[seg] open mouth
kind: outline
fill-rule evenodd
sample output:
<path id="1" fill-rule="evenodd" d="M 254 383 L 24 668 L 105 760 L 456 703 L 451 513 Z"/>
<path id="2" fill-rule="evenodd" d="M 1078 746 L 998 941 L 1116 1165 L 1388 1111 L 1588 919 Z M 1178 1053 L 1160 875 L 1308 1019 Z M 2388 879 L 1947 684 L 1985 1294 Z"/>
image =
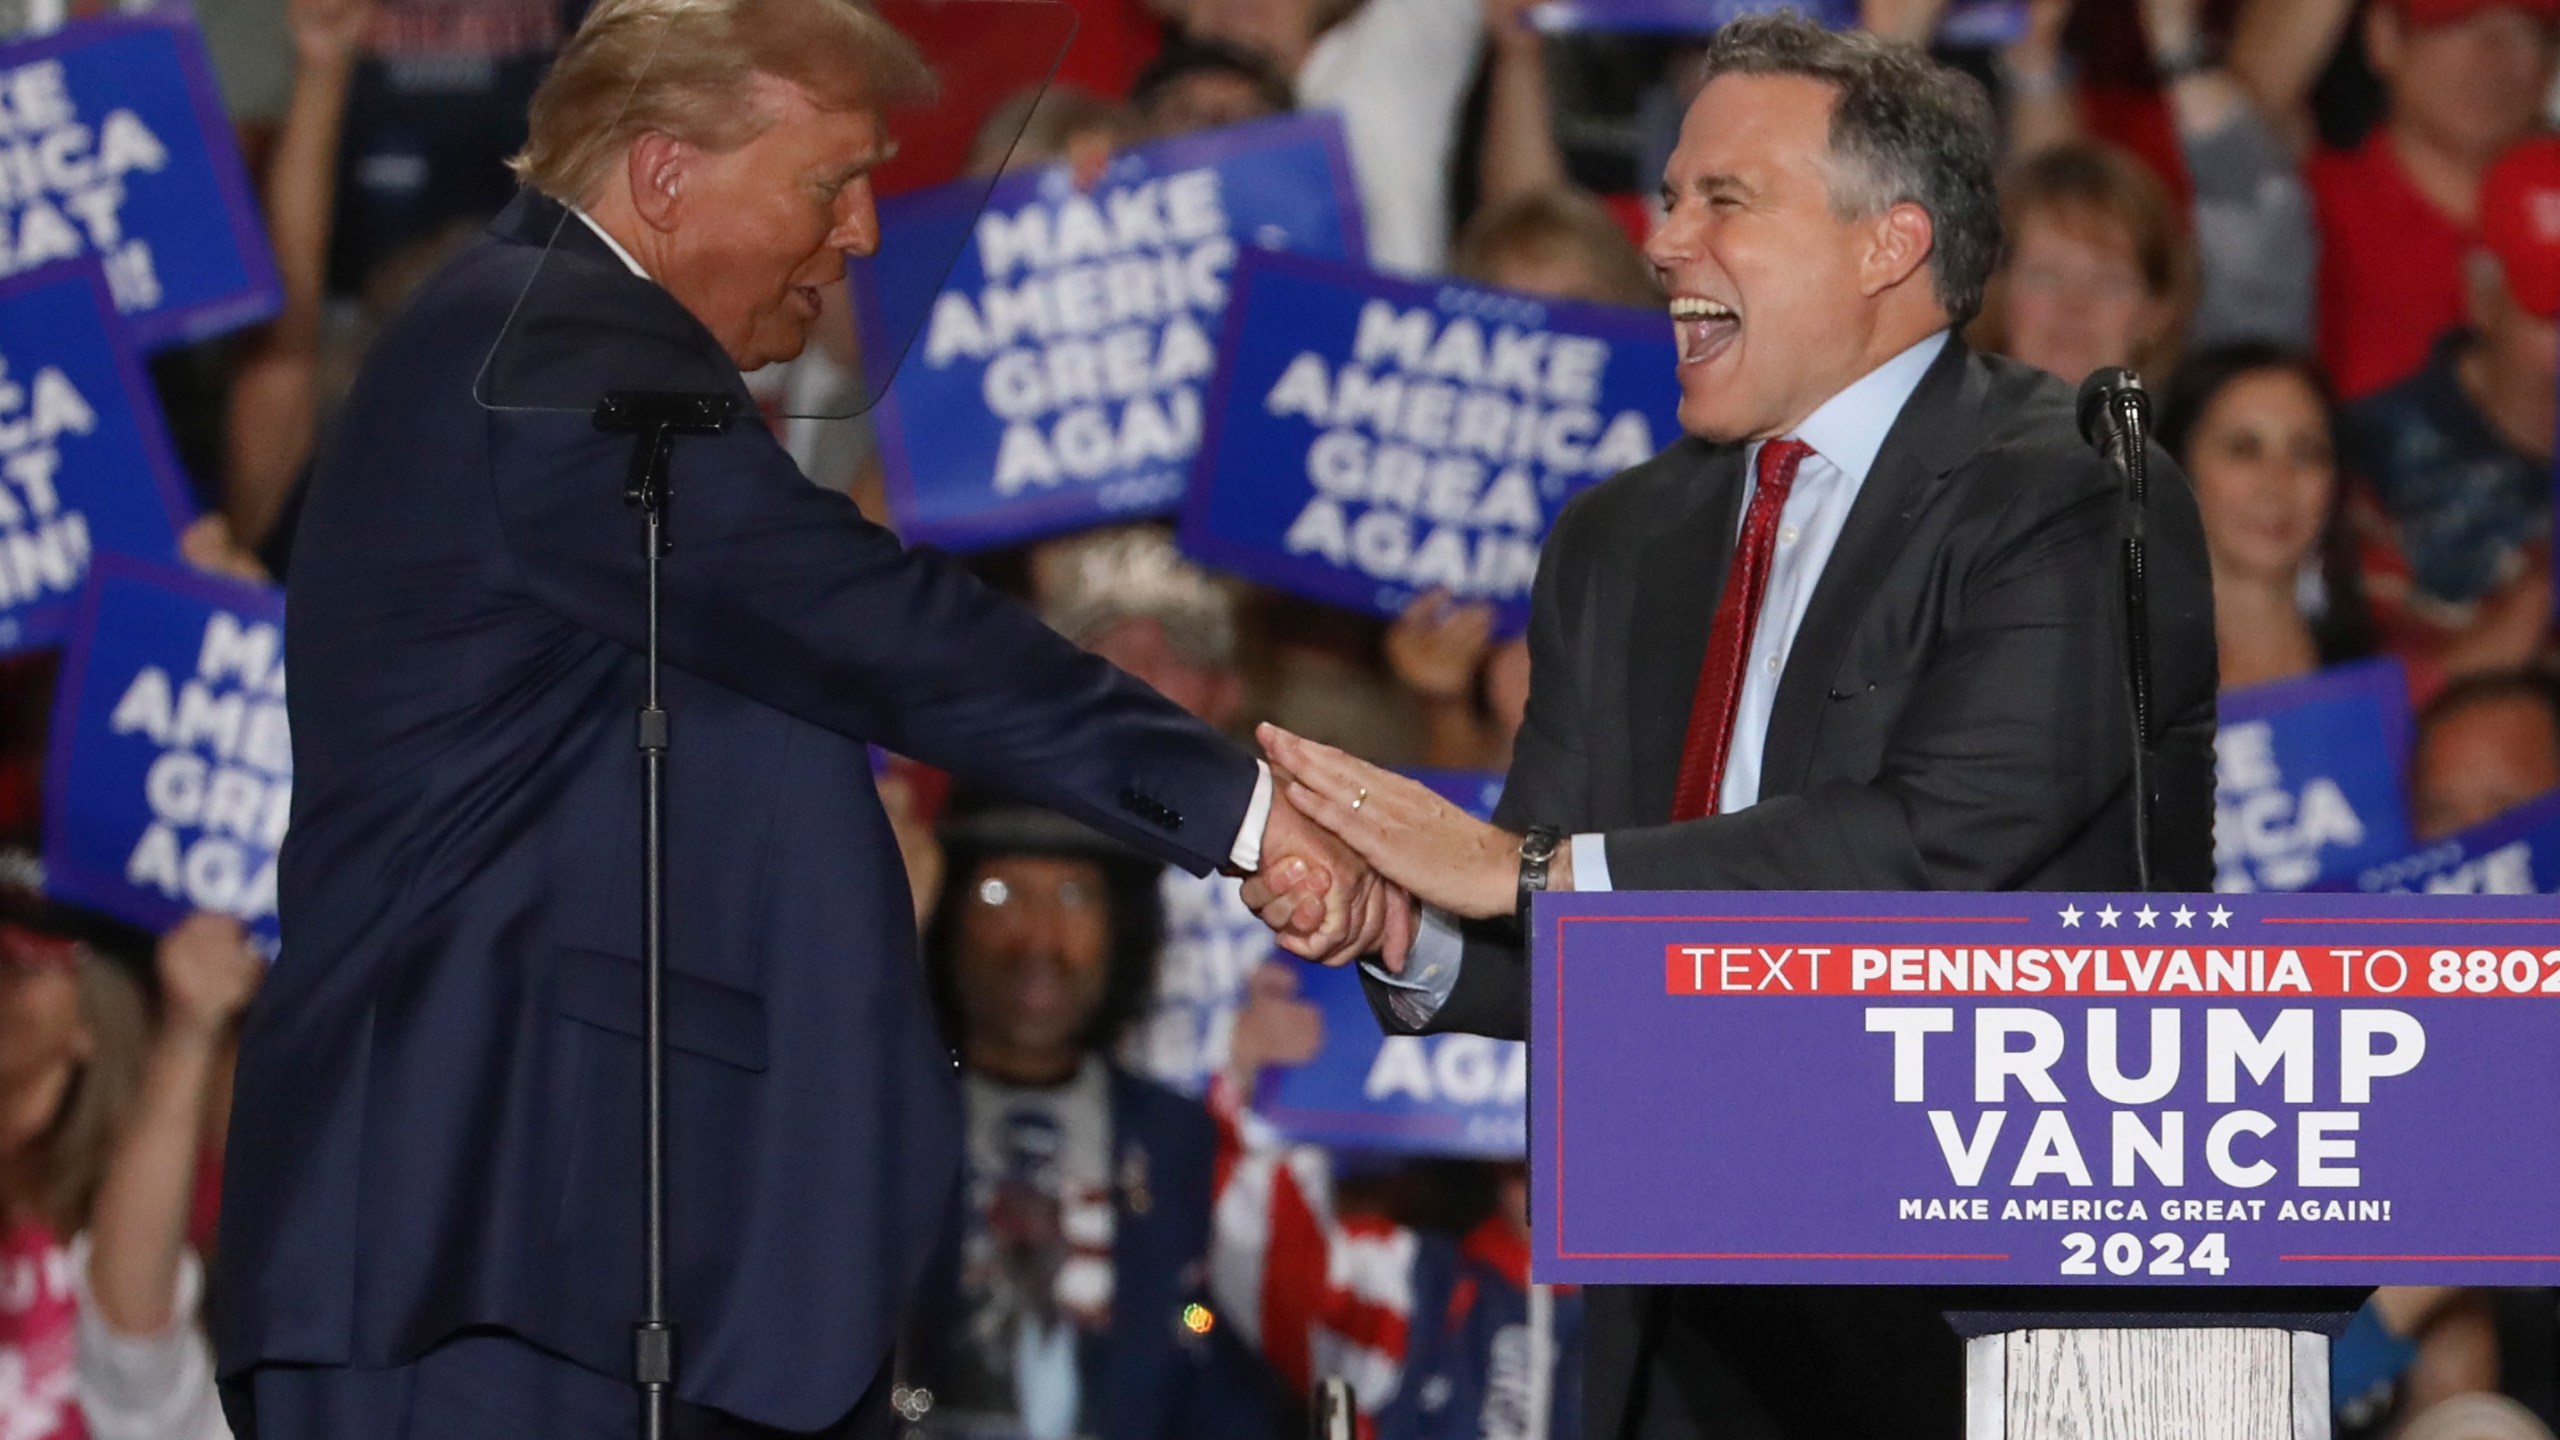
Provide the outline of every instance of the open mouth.
<path id="1" fill-rule="evenodd" d="M 1681 365 L 1705 365 L 1723 353 L 1738 337 L 1741 322 L 1737 311 L 1721 302 L 1697 296 L 1673 296 L 1668 307 L 1675 329 Z"/>
<path id="2" fill-rule="evenodd" d="M 822 304 L 820 291 L 814 286 L 792 286 L 791 294 L 804 319 L 813 320 L 819 316 Z"/>

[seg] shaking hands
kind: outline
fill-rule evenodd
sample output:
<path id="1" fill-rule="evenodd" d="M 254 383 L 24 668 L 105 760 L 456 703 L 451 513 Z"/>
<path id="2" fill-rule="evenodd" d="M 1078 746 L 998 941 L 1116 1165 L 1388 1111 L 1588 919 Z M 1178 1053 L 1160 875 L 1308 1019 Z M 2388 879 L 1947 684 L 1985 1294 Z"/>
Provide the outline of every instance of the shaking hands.
<path id="1" fill-rule="evenodd" d="M 1263 844 L 1264 868 L 1246 881 L 1243 897 L 1293 954 L 1333 966 L 1375 952 L 1388 970 L 1400 974 L 1416 928 L 1418 903 L 1467 919 L 1510 914 L 1516 905 L 1520 838 L 1472 817 L 1418 782 L 1266 723 L 1256 731 L 1274 773 L 1275 797 Z M 1570 854 L 1559 852 L 1553 888 L 1570 888 Z"/>

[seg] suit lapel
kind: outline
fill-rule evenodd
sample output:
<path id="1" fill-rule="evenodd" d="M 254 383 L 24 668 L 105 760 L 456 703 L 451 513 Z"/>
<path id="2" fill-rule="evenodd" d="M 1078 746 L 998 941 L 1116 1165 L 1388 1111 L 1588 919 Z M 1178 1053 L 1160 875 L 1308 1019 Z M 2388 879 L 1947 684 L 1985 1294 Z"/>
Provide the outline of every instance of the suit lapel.
<path id="1" fill-rule="evenodd" d="M 1961 340 L 1951 337 L 1898 416 L 1848 515 L 1799 626 L 1772 706 L 1763 752 L 1760 796 L 1765 799 L 1801 791 L 1810 771 L 1815 730 L 1845 647 L 1898 552 L 1914 533 L 1913 521 L 1955 466 L 1978 446 L 1984 377 Z"/>
<path id="2" fill-rule="evenodd" d="M 1628 732 L 1635 808 L 1644 823 L 1668 821 L 1695 689 L 1735 541 L 1743 497 L 1743 446 L 1710 446 L 1692 440 L 1699 452 L 1698 503 L 1642 541 L 1637 567 L 1632 656 L 1643 657 L 1630 667 Z"/>

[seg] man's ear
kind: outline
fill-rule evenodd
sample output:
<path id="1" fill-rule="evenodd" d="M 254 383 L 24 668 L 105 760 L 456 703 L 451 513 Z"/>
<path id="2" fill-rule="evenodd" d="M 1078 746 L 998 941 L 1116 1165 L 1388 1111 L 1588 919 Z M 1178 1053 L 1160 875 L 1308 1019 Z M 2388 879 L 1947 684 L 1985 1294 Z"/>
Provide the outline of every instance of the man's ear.
<path id="1" fill-rule="evenodd" d="M 646 130 L 632 141 L 626 154 L 627 176 L 633 207 L 644 222 L 660 232 L 673 231 L 694 149 L 664 132 Z"/>
<path id="2" fill-rule="evenodd" d="M 1925 266 L 1934 247 L 1934 227 L 1926 210 L 1916 203 L 1904 202 L 1891 205 L 1871 222 L 1870 243 L 1861 265 L 1860 294 L 1872 298 L 1909 280 Z"/>

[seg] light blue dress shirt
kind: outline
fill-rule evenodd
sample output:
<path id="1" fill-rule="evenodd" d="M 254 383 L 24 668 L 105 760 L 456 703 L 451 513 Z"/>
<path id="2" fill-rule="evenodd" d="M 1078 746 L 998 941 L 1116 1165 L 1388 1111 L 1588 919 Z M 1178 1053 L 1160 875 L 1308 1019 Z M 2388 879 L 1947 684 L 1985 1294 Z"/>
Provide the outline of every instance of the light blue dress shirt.
<path id="1" fill-rule="evenodd" d="M 1801 463 L 1782 511 L 1772 564 L 1735 713 L 1731 744 L 1718 797 L 1718 814 L 1737 811 L 1758 803 L 1767 725 L 1796 634 L 1847 517 L 1894 423 L 1948 339 L 1941 330 L 1897 354 L 1819 406 L 1791 435 L 1814 451 Z M 1464 947 L 1454 919 L 1426 907 L 1404 977 L 1393 977 L 1372 966 L 1369 973 L 1396 990 L 1389 1004 L 1406 1023 L 1420 1025 L 1438 1010 L 1456 984 Z M 1584 832 L 1570 837 L 1576 891 L 1612 890 L 1604 835 Z M 1748 487 L 1737 520 L 1737 535 L 1756 481 L 1759 441 L 1743 456 Z"/>

